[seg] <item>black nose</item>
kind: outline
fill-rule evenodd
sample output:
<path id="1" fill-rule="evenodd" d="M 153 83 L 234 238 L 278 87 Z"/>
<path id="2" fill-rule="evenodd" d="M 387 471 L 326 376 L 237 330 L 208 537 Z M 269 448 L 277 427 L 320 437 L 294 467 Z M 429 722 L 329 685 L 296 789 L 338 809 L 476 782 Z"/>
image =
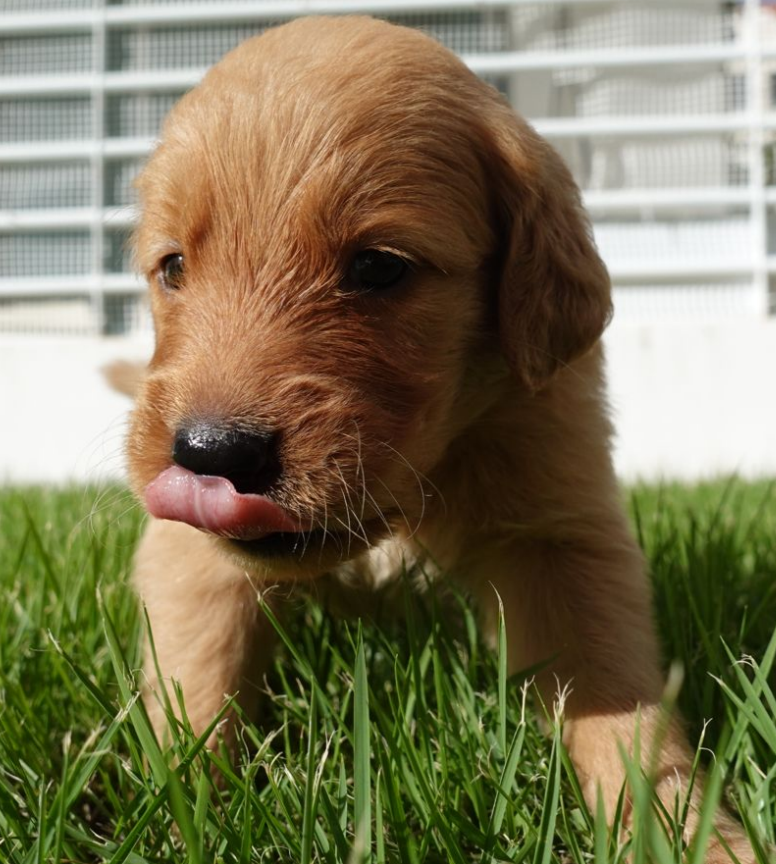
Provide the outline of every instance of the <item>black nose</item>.
<path id="1" fill-rule="evenodd" d="M 271 431 L 248 431 L 230 426 L 204 422 L 199 422 L 178 429 L 173 443 L 172 456 L 175 463 L 197 474 L 223 477 L 230 480 L 239 493 L 265 493 L 280 477 L 280 467 L 277 444 L 278 436 Z"/>

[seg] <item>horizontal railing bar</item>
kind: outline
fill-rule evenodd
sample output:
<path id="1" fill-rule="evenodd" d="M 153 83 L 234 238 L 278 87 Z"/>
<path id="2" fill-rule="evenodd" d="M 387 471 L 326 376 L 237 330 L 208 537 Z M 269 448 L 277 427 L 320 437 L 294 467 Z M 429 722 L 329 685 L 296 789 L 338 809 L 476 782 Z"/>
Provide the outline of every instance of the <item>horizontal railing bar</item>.
<path id="1" fill-rule="evenodd" d="M 740 43 L 722 43 L 714 45 L 684 45 L 649 48 L 520 52 L 510 52 L 463 54 L 462 59 L 478 74 L 505 74 L 520 71 L 566 69 L 580 67 L 631 67 L 686 63 L 712 63 L 746 58 L 745 46 Z M 0 96 L 12 97 L 40 95 L 87 94 L 101 86 L 108 92 L 157 91 L 181 91 L 194 87 L 205 73 L 206 67 L 172 70 L 162 69 L 146 72 L 107 72 L 102 76 L 89 73 L 62 75 L 0 76 Z M 764 50 L 764 56 L 776 57 L 776 45 L 770 51 Z"/>
<path id="2" fill-rule="evenodd" d="M 636 211 L 655 208 L 667 210 L 690 208 L 703 208 L 711 206 L 750 205 L 751 193 L 747 186 L 729 187 L 718 187 L 652 188 L 616 189 L 610 190 L 591 190 L 583 193 L 583 200 L 586 208 L 592 212 L 603 211 Z"/>
<path id="3" fill-rule="evenodd" d="M 12 298 L 22 300 L 37 297 L 75 297 L 88 296 L 98 292 L 109 294 L 142 294 L 146 289 L 146 283 L 132 274 L 112 274 L 98 275 L 87 274 L 80 276 L 6 278 L 0 279 L 0 298 Z"/>
<path id="4" fill-rule="evenodd" d="M 55 31 L 65 33 L 79 32 L 91 30 L 97 20 L 98 10 L 94 9 L 81 10 L 74 9 L 63 12 L 54 10 L 39 12 L 5 13 L 0 18 L 0 35 L 21 35 L 29 33 L 51 32 Z"/>
<path id="5" fill-rule="evenodd" d="M 613 282 L 634 282 L 654 280 L 664 281 L 668 279 L 688 280 L 702 278 L 714 280 L 724 276 L 751 276 L 754 269 L 754 261 L 749 259 L 719 260 L 702 261 L 698 260 L 672 261 L 664 259 L 658 262 L 650 261 L 605 261 Z"/>
<path id="6" fill-rule="evenodd" d="M 532 118 L 531 122 L 539 133 L 549 138 L 576 138 L 588 136 L 639 136 L 648 137 L 668 135 L 731 132 L 750 129 L 753 125 L 760 126 L 760 116 L 754 117 L 745 112 L 690 115 L 649 115 L 549 118 Z M 773 128 L 776 124 L 776 113 L 762 115 L 763 128 Z"/>
<path id="7" fill-rule="evenodd" d="M 606 212 L 636 212 L 653 209 L 668 211 L 719 206 L 735 206 L 748 207 L 751 201 L 750 189 L 746 186 L 734 187 L 706 187 L 593 190 L 583 192 L 583 200 L 586 208 L 593 213 Z M 91 208 L 72 208 L 13 210 L 0 211 L 0 231 L 7 233 L 41 230 L 64 230 L 93 225 L 96 220 L 101 220 L 106 228 L 130 228 L 137 219 L 137 211 L 131 204 L 121 207 L 105 208 L 97 213 Z M 768 187 L 765 191 L 766 202 L 776 205 L 776 187 Z"/>
<path id="8" fill-rule="evenodd" d="M 537 2 L 534 0 L 447 0 L 442 4 L 437 0 L 264 0 L 259 4 L 251 0 L 239 2 L 213 3 L 165 3 L 110 7 L 87 10 L 32 12 L 5 14 L 0 19 L 0 34 L 12 34 L 61 30 L 73 32 L 88 30 L 96 23 L 104 21 L 107 27 L 250 21 L 255 20 L 290 18 L 318 14 L 350 14 L 359 13 L 380 15 L 466 11 L 483 11 Z M 566 5 L 586 5 L 600 0 L 563 0 Z M 701 6 L 709 0 L 694 0 Z"/>
<path id="9" fill-rule="evenodd" d="M 65 230 L 75 228 L 92 226 L 95 222 L 101 221 L 106 228 L 130 227 L 135 223 L 136 213 L 132 206 L 116 208 L 107 208 L 97 211 L 93 208 L 72 208 L 21 210 L 0 210 L 0 231 L 7 233 L 37 230 Z"/>
<path id="10" fill-rule="evenodd" d="M 673 278 L 681 280 L 703 278 L 714 280 L 727 276 L 740 276 L 751 277 L 754 269 L 754 262 L 748 259 L 738 259 L 729 261 L 719 260 L 700 261 L 690 260 L 685 262 L 677 261 L 662 261 L 658 263 L 636 260 L 627 262 L 607 261 L 607 267 L 614 282 L 630 282 L 653 279 L 662 281 Z M 764 263 L 769 273 L 776 273 L 776 256 L 768 256 Z M 752 286 L 746 285 L 743 290 L 747 290 Z"/>
<path id="11" fill-rule="evenodd" d="M 0 76 L 0 97 L 12 97 L 58 95 L 89 95 L 96 89 L 103 88 L 107 93 L 139 92 L 177 92 L 189 89 L 198 83 L 206 72 L 206 68 L 191 68 L 180 70 L 156 70 L 144 72 L 107 72 L 101 76 L 90 73 L 62 75 Z"/>
<path id="12" fill-rule="evenodd" d="M 0 163 L 60 162 L 91 159 L 101 155 L 106 158 L 130 158 L 147 156 L 155 142 L 149 138 L 113 138 L 101 140 L 89 139 L 70 141 L 27 142 L 18 144 L 0 144 Z"/>
<path id="13" fill-rule="evenodd" d="M 728 114 L 678 115 L 651 115 L 551 118 L 532 118 L 531 122 L 539 133 L 549 138 L 578 138 L 590 136 L 641 136 L 701 134 L 742 131 L 761 125 L 767 129 L 776 129 L 776 111 L 754 117 L 744 112 L 732 112 Z M 101 141 L 87 139 L 76 141 L 32 142 L 0 145 L 0 163 L 47 161 L 71 161 L 75 159 L 89 159 L 100 153 L 107 159 L 145 156 L 155 143 L 151 138 L 114 138 Z"/>
<path id="14" fill-rule="evenodd" d="M 732 42 L 703 45 L 673 45 L 669 46 L 579 50 L 565 49 L 554 51 L 523 51 L 465 54 L 461 57 L 477 74 L 495 74 L 519 71 L 571 69 L 581 67 L 616 68 L 692 63 L 696 64 L 722 62 L 746 58 L 746 49 L 742 43 Z M 776 46 L 772 51 L 776 56 Z"/>

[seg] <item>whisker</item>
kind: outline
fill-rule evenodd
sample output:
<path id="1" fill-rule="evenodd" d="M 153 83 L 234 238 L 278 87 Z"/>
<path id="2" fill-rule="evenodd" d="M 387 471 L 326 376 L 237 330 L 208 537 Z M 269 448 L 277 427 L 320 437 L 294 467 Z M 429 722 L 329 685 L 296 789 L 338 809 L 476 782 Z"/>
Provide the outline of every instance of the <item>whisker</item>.
<path id="1" fill-rule="evenodd" d="M 417 470 L 403 454 L 389 443 L 384 441 L 380 443 L 397 456 L 409 469 L 415 477 L 418 483 L 421 494 L 422 502 L 422 514 L 425 514 L 425 506 L 426 492 L 423 484 L 425 483 L 437 496 L 440 501 L 445 512 L 447 512 L 447 506 L 444 497 L 439 489 L 428 476 Z"/>
<path id="2" fill-rule="evenodd" d="M 411 539 L 417 532 L 424 514 L 423 506 L 421 506 L 421 512 L 414 529 L 404 509 L 392 491 L 382 479 L 378 477 L 376 481 L 381 484 L 393 501 L 409 532 L 407 539 Z"/>
<path id="3" fill-rule="evenodd" d="M 319 562 L 323 555 L 323 549 L 329 537 L 334 542 L 335 542 L 341 554 L 344 550 L 343 545 L 338 533 L 329 531 L 328 525 L 329 523 L 329 516 L 328 503 L 325 499 L 323 502 L 324 518 L 322 526 L 323 536 L 319 557 Z"/>
<path id="4" fill-rule="evenodd" d="M 362 533 L 360 534 L 349 526 L 341 519 L 339 517 L 335 517 L 335 521 L 342 525 L 345 529 L 349 539 L 347 551 L 348 555 L 350 554 L 350 538 L 354 537 L 368 544 L 368 539 L 366 535 Z"/>
<path id="5" fill-rule="evenodd" d="M 79 528 L 85 524 L 88 524 L 91 531 L 95 531 L 94 519 L 99 514 L 109 510 L 122 498 L 127 494 L 125 489 L 121 488 L 115 489 L 109 487 L 104 489 L 97 495 L 88 511 L 77 524 Z M 132 496 L 129 506 L 123 510 L 120 516 L 123 516 L 135 509 L 140 509 L 140 503 Z M 111 520 L 111 524 L 119 519 L 119 515 L 115 519 Z"/>
<path id="6" fill-rule="evenodd" d="M 347 505 L 353 518 L 361 532 L 361 534 L 354 532 L 354 536 L 361 537 L 366 541 L 366 530 L 364 527 L 364 511 L 366 503 L 362 495 L 361 502 L 361 516 L 356 515 L 356 510 L 351 499 L 350 494 L 353 490 L 346 481 L 339 463 L 337 463 L 337 469 L 342 480 L 343 488 L 346 492 L 347 496 Z"/>
<path id="7" fill-rule="evenodd" d="M 356 454 L 358 471 L 361 482 L 363 493 L 361 497 L 361 519 L 363 523 L 366 501 L 366 477 L 362 453 L 362 440 L 360 428 L 356 420 L 353 418 L 353 424 L 355 427 L 357 435 L 357 449 Z"/>
<path id="8" fill-rule="evenodd" d="M 388 531 L 390 536 L 394 537 L 394 530 L 392 526 L 385 515 L 383 510 L 374 497 L 364 486 L 364 495 L 368 498 L 372 505 L 377 516 L 384 525 Z M 380 482 L 387 490 L 387 486 L 381 481 Z M 394 501 L 396 501 L 395 497 L 393 496 Z"/>
<path id="9" fill-rule="evenodd" d="M 375 478 L 389 495 L 407 527 L 411 539 L 419 529 L 427 510 L 427 498 L 431 493 L 427 489 L 435 492 L 446 512 L 446 504 L 440 491 L 430 479 L 415 468 L 405 456 L 388 442 L 378 442 L 383 446 L 395 457 L 411 471 L 417 483 L 420 499 L 420 513 L 416 521 L 410 519 L 405 509 L 385 482 L 379 477 Z M 394 532 L 375 496 L 369 492 L 362 452 L 362 437 L 360 428 L 354 419 L 353 424 L 356 429 L 356 435 L 345 435 L 356 443 L 355 451 L 362 490 L 362 499 L 361 514 L 363 519 L 367 500 L 371 503 L 376 515 L 388 529 L 392 537 Z"/>
<path id="10" fill-rule="evenodd" d="M 336 460 L 333 461 L 338 473 L 343 497 L 342 497 L 346 517 L 348 521 L 346 527 L 339 517 L 335 517 L 338 522 L 346 528 L 348 540 L 346 553 L 349 557 L 350 551 L 350 539 L 352 532 L 352 528 L 350 523 L 351 517 L 349 502 L 348 488 L 342 472 L 341 468 Z"/>
<path id="11" fill-rule="evenodd" d="M 352 500 L 350 496 L 350 490 L 341 468 L 337 460 L 333 460 L 341 481 L 341 487 L 343 491 L 343 502 L 345 506 L 345 512 L 348 520 L 347 529 L 349 537 L 356 537 L 362 540 L 368 544 L 368 539 L 364 527 L 363 522 L 359 520 L 352 506 Z M 360 534 L 352 528 L 351 517 L 355 520 L 361 532 Z M 348 555 L 350 552 L 350 543 L 348 546 Z M 336 519 L 344 526 L 342 520 Z"/>

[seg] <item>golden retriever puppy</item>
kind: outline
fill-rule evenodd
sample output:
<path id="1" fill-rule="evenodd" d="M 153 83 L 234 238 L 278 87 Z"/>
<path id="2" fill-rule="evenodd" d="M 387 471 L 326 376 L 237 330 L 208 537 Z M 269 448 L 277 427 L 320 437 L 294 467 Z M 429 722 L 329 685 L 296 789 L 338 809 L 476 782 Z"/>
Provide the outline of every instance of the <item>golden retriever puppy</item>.
<path id="1" fill-rule="evenodd" d="M 136 237 L 137 260 L 150 285 L 157 346 L 133 413 L 128 452 L 132 484 L 153 518 L 138 553 L 136 583 L 150 615 L 161 672 L 180 681 L 193 727 L 201 731 L 223 705 L 224 695 L 237 693 L 248 711 L 271 641 L 255 593 L 268 585 L 309 580 L 344 568 L 351 575 L 388 562 L 421 559 L 426 553 L 475 597 L 487 636 L 493 637 L 500 597 L 505 611 L 511 672 L 554 658 L 537 680 L 548 704 L 566 684 L 565 740 L 592 805 L 599 787 L 611 814 L 625 778 L 618 748 L 632 749 L 638 715 L 645 754 L 658 728 L 662 681 L 644 562 L 628 527 L 612 467 L 600 336 L 611 315 L 609 276 L 596 251 L 576 186 L 560 158 L 503 100 L 448 51 L 420 33 L 362 17 L 300 19 L 246 42 L 224 58 L 173 110 L 139 184 L 142 214 Z M 678 724 L 671 724 L 658 757 L 659 792 L 670 808 L 690 773 L 691 755 Z M 740 828 L 721 815 L 717 825 L 743 862 L 754 860 Z M 146 700 L 160 734 L 167 723 L 153 694 Z M 728 861 L 723 845 L 713 838 L 706 861 Z M 145 670 L 152 691 L 158 684 L 150 659 Z"/>

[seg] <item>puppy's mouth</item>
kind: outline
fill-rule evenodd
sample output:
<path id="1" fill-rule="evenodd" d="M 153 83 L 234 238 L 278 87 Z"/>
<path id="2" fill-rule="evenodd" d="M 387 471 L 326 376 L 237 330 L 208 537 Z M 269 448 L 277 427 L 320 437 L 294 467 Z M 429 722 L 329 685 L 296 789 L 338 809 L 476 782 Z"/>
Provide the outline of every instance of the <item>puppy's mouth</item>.
<path id="1" fill-rule="evenodd" d="M 248 540 L 242 539 L 229 539 L 227 544 L 235 551 L 257 558 L 293 558 L 300 559 L 312 553 L 320 554 L 325 543 L 343 550 L 344 546 L 338 534 L 320 529 L 315 529 L 308 532 L 278 532 L 269 534 L 261 538 Z"/>
<path id="2" fill-rule="evenodd" d="M 258 558 L 302 558 L 314 553 L 320 556 L 325 546 L 339 558 L 347 558 L 369 540 L 355 536 L 351 530 L 316 527 L 312 521 L 295 516 L 263 495 L 239 493 L 227 478 L 196 474 L 175 464 L 162 472 L 144 490 L 144 500 L 149 513 L 156 518 L 182 522 L 223 539 L 233 550 Z M 372 528 L 371 522 L 360 526 L 364 532 Z"/>
<path id="3" fill-rule="evenodd" d="M 144 495 L 147 510 L 157 518 L 182 522 L 209 533 L 245 544 L 261 543 L 274 536 L 290 535 L 289 539 L 311 534 L 313 525 L 290 513 L 264 495 L 239 493 L 227 478 L 196 474 L 175 464 L 162 472 L 145 488 Z"/>

